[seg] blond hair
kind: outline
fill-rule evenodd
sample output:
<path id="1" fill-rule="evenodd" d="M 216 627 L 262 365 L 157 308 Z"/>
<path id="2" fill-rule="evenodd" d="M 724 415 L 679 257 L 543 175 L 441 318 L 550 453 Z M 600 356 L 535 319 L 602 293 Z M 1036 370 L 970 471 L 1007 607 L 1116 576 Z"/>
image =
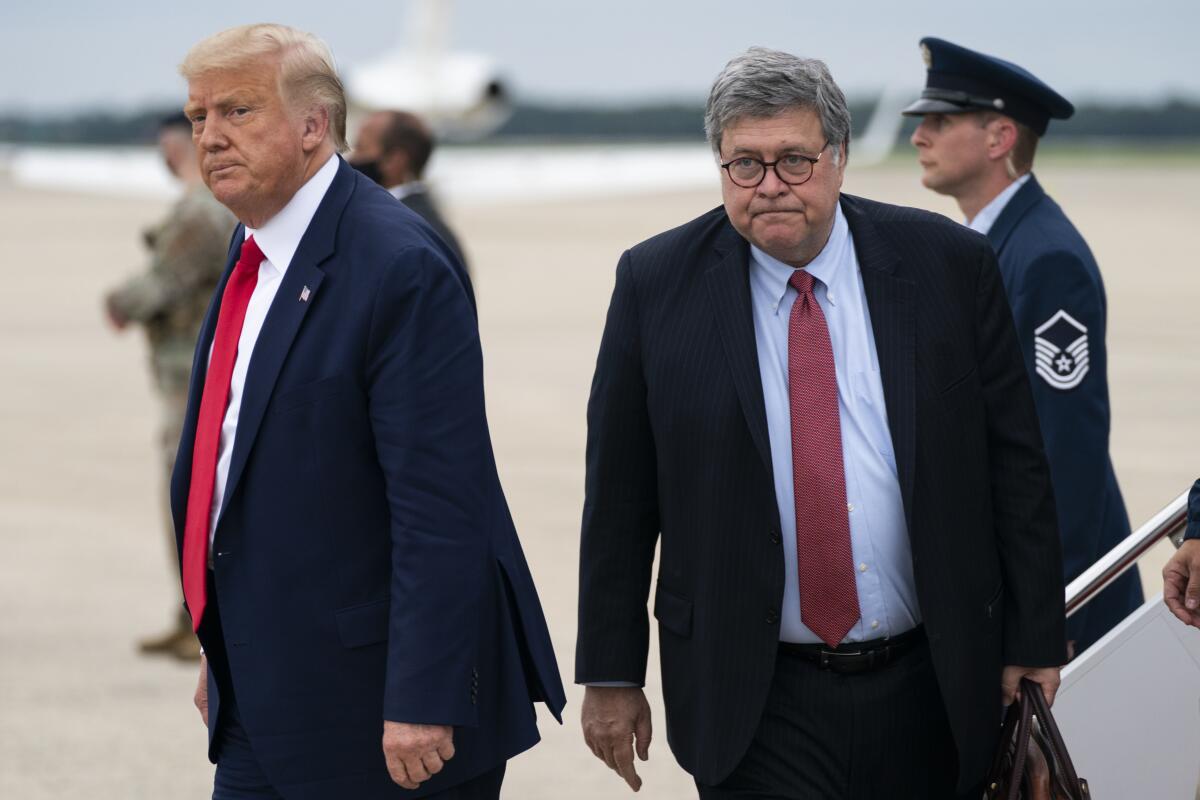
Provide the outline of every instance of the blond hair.
<path id="1" fill-rule="evenodd" d="M 338 75 L 331 50 L 321 39 L 312 34 L 279 24 L 252 24 L 227 29 L 204 39 L 192 47 L 179 67 L 182 76 L 189 81 L 205 73 L 243 68 L 258 60 L 273 57 L 278 59 L 280 96 L 293 108 L 322 107 L 328 115 L 330 135 L 339 152 L 347 151 L 346 128 L 347 104 L 344 87 Z"/>

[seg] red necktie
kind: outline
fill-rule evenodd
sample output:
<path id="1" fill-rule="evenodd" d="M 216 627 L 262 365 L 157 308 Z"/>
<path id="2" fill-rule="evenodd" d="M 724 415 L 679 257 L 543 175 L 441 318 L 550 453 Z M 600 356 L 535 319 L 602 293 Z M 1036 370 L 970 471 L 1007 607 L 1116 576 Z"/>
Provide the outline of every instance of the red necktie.
<path id="1" fill-rule="evenodd" d="M 804 624 L 832 648 L 838 645 L 860 617 L 849 526 L 835 366 L 826 320 L 813 294 L 814 278 L 803 269 L 794 271 L 788 282 L 800 293 L 792 308 L 789 324 L 788 355 L 794 491 L 801 618 Z"/>
<path id="2" fill-rule="evenodd" d="M 183 592 L 192 620 L 193 629 L 198 631 L 206 603 L 206 583 L 211 510 L 221 429 L 228 402 L 232 373 L 236 358 L 238 345 L 249 301 L 257 283 L 259 267 L 265 256 L 251 236 L 244 241 L 240 255 L 223 293 L 197 421 L 188 498 L 182 559 Z"/>

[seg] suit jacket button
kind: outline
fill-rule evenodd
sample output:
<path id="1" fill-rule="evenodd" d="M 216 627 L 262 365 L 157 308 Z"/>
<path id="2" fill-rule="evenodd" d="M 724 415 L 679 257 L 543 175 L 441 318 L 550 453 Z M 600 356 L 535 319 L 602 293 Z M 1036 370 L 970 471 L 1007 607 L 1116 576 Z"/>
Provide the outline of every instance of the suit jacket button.
<path id="1" fill-rule="evenodd" d="M 781 541 L 781 536 L 779 531 L 775 529 L 770 529 L 769 535 L 770 541 L 774 544 L 779 544 Z"/>
<path id="2" fill-rule="evenodd" d="M 768 624 L 773 624 L 777 623 L 779 619 L 779 615 L 776 611 L 772 609 L 767 612 L 765 619 Z"/>

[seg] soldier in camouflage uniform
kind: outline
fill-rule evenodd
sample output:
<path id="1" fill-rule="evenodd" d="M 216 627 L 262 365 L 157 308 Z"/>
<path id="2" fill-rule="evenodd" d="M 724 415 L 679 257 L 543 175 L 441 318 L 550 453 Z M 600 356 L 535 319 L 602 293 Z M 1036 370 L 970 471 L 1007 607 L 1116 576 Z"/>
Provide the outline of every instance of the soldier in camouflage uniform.
<path id="1" fill-rule="evenodd" d="M 145 330 L 150 347 L 150 364 L 154 385 L 162 399 L 161 463 L 168 486 L 181 434 L 194 347 L 202 319 L 220 277 L 236 219 L 214 199 L 201 179 L 191 138 L 191 123 L 181 114 L 161 121 L 158 145 L 168 168 L 184 185 L 184 193 L 162 222 L 145 231 L 144 238 L 151 255 L 147 271 L 128 279 L 108 294 L 105 303 L 110 322 L 119 330 L 135 322 Z M 183 659 L 196 659 L 200 650 L 185 612 L 178 603 L 175 626 L 165 634 L 143 640 L 139 647 L 145 653 L 163 653 Z M 164 488 L 162 495 L 170 559 L 174 563 L 176 545 Z"/>

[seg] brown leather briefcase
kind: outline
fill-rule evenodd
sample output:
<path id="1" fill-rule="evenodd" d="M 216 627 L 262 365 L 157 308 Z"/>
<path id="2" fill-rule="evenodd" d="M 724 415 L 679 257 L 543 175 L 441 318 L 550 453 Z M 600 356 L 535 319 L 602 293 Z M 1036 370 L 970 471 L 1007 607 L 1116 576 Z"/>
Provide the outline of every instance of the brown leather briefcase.
<path id="1" fill-rule="evenodd" d="M 984 800 L 1091 800 L 1087 781 L 1078 777 L 1040 686 L 1026 678 L 1021 680 L 1021 700 L 1009 706 L 1003 723 L 1001 738 L 986 785 Z"/>

